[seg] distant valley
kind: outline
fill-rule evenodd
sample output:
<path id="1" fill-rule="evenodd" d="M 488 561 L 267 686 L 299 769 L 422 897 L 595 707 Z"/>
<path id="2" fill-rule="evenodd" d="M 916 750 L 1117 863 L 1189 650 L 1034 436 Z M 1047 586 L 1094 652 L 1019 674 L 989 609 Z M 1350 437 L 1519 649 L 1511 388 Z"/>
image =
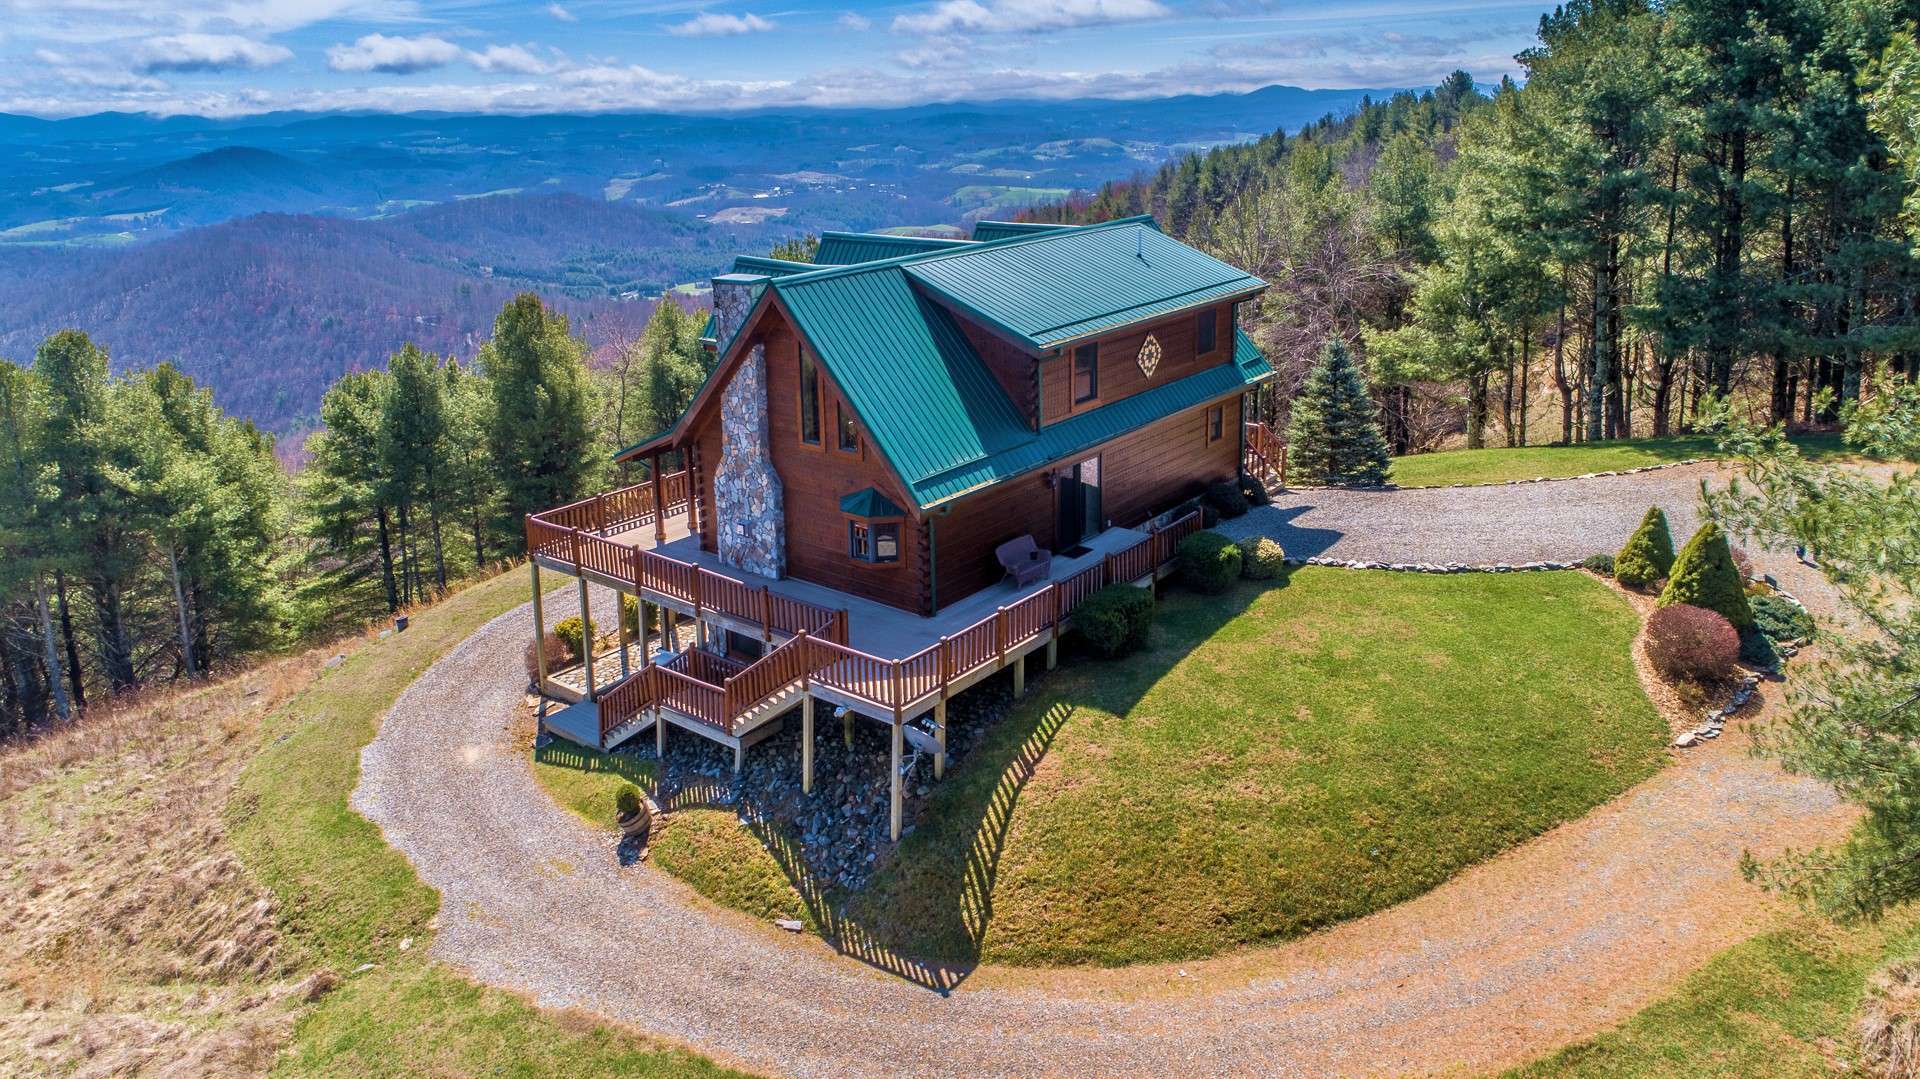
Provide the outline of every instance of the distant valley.
<path id="1" fill-rule="evenodd" d="M 78 325 L 106 344 L 122 368 L 172 359 L 213 388 L 222 406 L 285 434 L 309 423 L 322 389 L 343 370 L 378 363 L 404 340 L 460 357 L 471 355 L 506 296 L 531 287 L 563 306 L 595 344 L 639 324 L 660 294 L 711 275 L 738 251 L 762 251 L 781 238 L 832 229 L 944 231 L 1153 167 L 1179 154 L 1300 125 L 1392 91 L 1314 91 L 1272 86 L 1249 94 L 1120 102 L 1106 100 L 938 105 L 888 110 L 793 110 L 707 116 L 662 114 L 562 116 L 279 114 L 232 120 L 109 114 L 54 121 L 0 115 L 0 142 L 12 164 L 0 183 L 0 354 L 24 361 L 48 331 Z"/>

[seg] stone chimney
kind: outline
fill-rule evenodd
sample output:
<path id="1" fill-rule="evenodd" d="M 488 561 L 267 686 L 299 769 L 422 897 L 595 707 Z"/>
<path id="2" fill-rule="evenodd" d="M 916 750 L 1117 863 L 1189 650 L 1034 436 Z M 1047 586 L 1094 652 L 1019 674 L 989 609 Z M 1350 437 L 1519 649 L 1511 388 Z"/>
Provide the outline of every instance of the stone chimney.
<path id="1" fill-rule="evenodd" d="M 769 442 L 767 369 L 764 345 L 756 344 L 737 366 L 723 390 L 721 405 L 722 442 L 721 459 L 714 473 L 714 500 L 717 556 L 723 564 L 771 578 L 783 578 L 785 569 L 783 488 L 772 463 Z M 719 307 L 720 282 L 716 279 L 716 311 Z M 723 346 L 729 335 L 720 335 Z"/>
<path id="2" fill-rule="evenodd" d="M 767 280 L 766 276 L 740 273 L 729 273 L 712 278 L 712 306 L 715 319 L 716 348 L 724 350 L 737 330 L 743 325 L 763 282 Z"/>

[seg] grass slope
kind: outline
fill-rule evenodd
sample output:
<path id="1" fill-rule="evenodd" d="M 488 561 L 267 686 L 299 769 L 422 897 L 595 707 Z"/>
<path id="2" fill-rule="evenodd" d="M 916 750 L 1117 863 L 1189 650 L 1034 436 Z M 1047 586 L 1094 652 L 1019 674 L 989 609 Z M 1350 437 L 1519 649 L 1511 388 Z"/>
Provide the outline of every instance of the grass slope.
<path id="1" fill-rule="evenodd" d="M 1705 436 L 1626 440 L 1570 445 L 1447 451 L 1394 458 L 1389 480 L 1402 487 L 1425 487 L 1480 483 L 1495 483 L 1544 477 L 1566 477 L 1676 462 L 1692 458 L 1720 456 L 1713 438 Z M 1838 434 L 1814 434 L 1792 439 L 1804 455 L 1816 461 L 1846 457 L 1849 452 Z"/>
<path id="2" fill-rule="evenodd" d="M 1886 962 L 1920 952 L 1920 911 L 1908 906 L 1876 925 L 1845 928 L 1807 917 L 1722 951 L 1671 992 L 1609 1032 L 1508 1073 L 1516 1079 L 1555 1077 L 1754 1076 L 1815 1079 L 1852 1072 L 1836 1062 L 1858 1058 L 1852 1026 L 1859 1013 L 1867 975 Z"/>
<path id="3" fill-rule="evenodd" d="M 525 577 L 512 572 L 473 587 L 414 617 L 409 631 L 363 646 L 265 723 L 266 746 L 243 773 L 228 812 L 229 831 L 247 866 L 274 894 L 284 933 L 315 962 L 346 977 L 303 1018 L 279 1070 L 295 1074 L 460 1074 L 567 1075 L 608 1072 L 636 1075 L 713 1075 L 720 1071 L 698 1057 L 616 1028 L 538 1010 L 515 995 L 477 986 L 425 957 L 440 896 L 418 879 L 402 855 L 384 843 L 376 827 L 351 810 L 346 801 L 358 778 L 358 756 L 392 702 L 426 667 L 488 620 L 525 600 Z"/>
<path id="4" fill-rule="evenodd" d="M 1601 804 L 1662 765 L 1666 726 L 1637 683 L 1628 652 L 1638 621 L 1626 605 L 1584 574 L 1417 576 L 1304 569 L 1271 587 L 1245 583 L 1222 598 L 1175 592 L 1162 600 L 1149 651 L 1114 663 L 1077 659 L 1040 683 L 937 792 L 892 862 L 854 902 L 852 917 L 900 953 L 925 958 L 1029 964 L 1119 964 L 1187 958 L 1293 935 L 1391 905 L 1430 889 L 1460 869 Z"/>

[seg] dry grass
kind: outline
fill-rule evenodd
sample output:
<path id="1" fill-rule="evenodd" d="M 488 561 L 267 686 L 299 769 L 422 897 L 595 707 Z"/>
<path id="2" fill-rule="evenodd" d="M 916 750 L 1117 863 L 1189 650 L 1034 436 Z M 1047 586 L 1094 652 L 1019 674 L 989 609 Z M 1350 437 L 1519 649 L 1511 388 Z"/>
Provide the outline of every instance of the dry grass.
<path id="1" fill-rule="evenodd" d="M 221 811 L 238 770 L 257 745 L 259 719 L 311 683 L 328 650 L 272 662 L 218 682 L 122 698 L 46 735 L 0 750 L 0 846 L 6 866 L 0 886 L 0 1071 L 17 1073 L 235 1075 L 261 1073 L 291 1036 L 295 1007 L 331 986 L 331 974 L 301 970 L 285 953 L 271 900 L 231 854 Z"/>
<path id="2" fill-rule="evenodd" d="M 1870 1074 L 1888 1079 L 1913 1079 L 1920 1074 L 1920 959 L 1904 959 L 1883 969 L 1870 979 L 1859 1028 L 1862 1063 Z"/>

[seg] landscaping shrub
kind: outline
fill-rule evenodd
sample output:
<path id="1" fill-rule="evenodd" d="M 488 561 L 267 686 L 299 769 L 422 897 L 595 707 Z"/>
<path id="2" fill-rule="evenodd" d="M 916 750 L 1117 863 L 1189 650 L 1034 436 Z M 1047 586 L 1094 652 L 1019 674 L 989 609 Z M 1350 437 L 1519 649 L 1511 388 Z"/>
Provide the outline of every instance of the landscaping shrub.
<path id="1" fill-rule="evenodd" d="M 1773 641 L 1792 643 L 1810 640 L 1814 632 L 1814 622 L 1809 613 L 1798 604 L 1780 595 L 1749 596 L 1749 606 L 1754 616 L 1756 628 Z"/>
<path id="2" fill-rule="evenodd" d="M 583 657 L 586 638 L 588 631 L 579 616 L 569 616 L 554 625 L 552 632 L 565 646 L 570 660 L 579 662 Z"/>
<path id="3" fill-rule="evenodd" d="M 1271 495 L 1263 484 L 1251 477 L 1243 476 L 1241 480 L 1241 490 L 1247 501 L 1252 506 L 1264 506 L 1271 504 Z"/>
<path id="4" fill-rule="evenodd" d="M 1389 450 L 1378 423 L 1378 411 L 1359 368 L 1340 339 L 1331 338 L 1292 404 L 1287 436 L 1292 469 L 1301 481 L 1309 484 L 1378 486 L 1386 482 L 1390 468 Z"/>
<path id="5" fill-rule="evenodd" d="M 1201 531 L 1192 534 L 1181 540 L 1176 549 L 1176 560 L 1181 577 L 1189 586 L 1200 592 L 1214 594 L 1226 591 L 1240 575 L 1242 567 L 1241 549 L 1232 541 L 1216 532 Z"/>
<path id="6" fill-rule="evenodd" d="M 1616 560 L 1614 555 L 1601 553 L 1589 556 L 1581 562 L 1581 567 L 1600 575 L 1611 577 L 1615 575 L 1616 567 Z"/>
<path id="7" fill-rule="evenodd" d="M 1073 626 L 1088 645 L 1101 655 L 1111 658 L 1133 651 L 1146 643 L 1153 619 L 1155 605 L 1152 594 L 1147 589 L 1121 584 L 1107 586 L 1083 602 L 1073 613 Z"/>
<path id="8" fill-rule="evenodd" d="M 1741 547 L 1730 547 L 1730 553 L 1736 569 L 1742 581 L 1747 582 L 1752 581 L 1755 576 L 1754 567 L 1750 554 Z"/>
<path id="9" fill-rule="evenodd" d="M 1645 588 L 1670 575 L 1674 564 L 1675 556 L 1669 525 L 1663 511 L 1657 505 L 1648 510 L 1641 523 L 1613 560 L 1614 576 L 1621 584 L 1636 588 Z"/>
<path id="10" fill-rule="evenodd" d="M 1707 522 L 1691 538 L 1675 560 L 1668 583 L 1657 602 L 1660 607 L 1685 604 L 1706 608 L 1722 615 L 1738 630 L 1753 625 L 1754 620 L 1742 580 L 1738 573 L 1725 535 L 1715 523 Z"/>
<path id="11" fill-rule="evenodd" d="M 1756 627 L 1751 626 L 1739 632 L 1740 645 L 1739 650 L 1739 658 L 1741 662 L 1762 670 L 1772 670 L 1777 668 L 1781 659 L 1771 639 L 1763 632 Z"/>
<path id="12" fill-rule="evenodd" d="M 620 787 L 615 794 L 615 805 L 616 813 L 619 818 L 628 818 L 639 812 L 642 805 L 642 796 L 639 788 L 630 782 Z"/>
<path id="13" fill-rule="evenodd" d="M 538 641 L 529 641 L 524 652 L 525 666 L 529 683 L 537 683 L 539 679 L 539 663 L 540 651 L 543 645 L 546 653 L 546 668 L 550 672 L 566 665 L 570 656 L 566 645 L 554 632 L 549 631 Z"/>
<path id="14" fill-rule="evenodd" d="M 1723 678 L 1739 657 L 1741 649 L 1740 637 L 1727 618 L 1716 612 L 1688 604 L 1673 604 L 1658 608 L 1647 621 L 1645 630 L 1646 652 L 1654 667 L 1666 677 L 1697 682 L 1710 682 Z"/>
<path id="15" fill-rule="evenodd" d="M 1220 482 L 1208 485 L 1202 497 L 1204 502 L 1215 510 L 1219 517 L 1230 519 L 1242 516 L 1248 511 L 1249 505 L 1247 498 L 1236 483 Z"/>
<path id="16" fill-rule="evenodd" d="M 627 635 L 632 639 L 644 641 L 639 625 L 639 616 L 640 604 L 636 596 L 622 594 L 622 624 Z M 649 634 L 656 628 L 658 621 L 658 607 L 649 604 L 646 629 Z"/>
<path id="17" fill-rule="evenodd" d="M 1209 503 L 1202 501 L 1199 506 L 1201 517 L 1201 525 L 1203 529 L 1210 529 L 1217 525 L 1220 519 L 1219 512 Z"/>
<path id="18" fill-rule="evenodd" d="M 1268 580 L 1278 577 L 1285 569 L 1285 552 L 1279 543 L 1267 537 L 1249 537 L 1239 542 L 1242 558 L 1242 572 L 1247 579 Z"/>

